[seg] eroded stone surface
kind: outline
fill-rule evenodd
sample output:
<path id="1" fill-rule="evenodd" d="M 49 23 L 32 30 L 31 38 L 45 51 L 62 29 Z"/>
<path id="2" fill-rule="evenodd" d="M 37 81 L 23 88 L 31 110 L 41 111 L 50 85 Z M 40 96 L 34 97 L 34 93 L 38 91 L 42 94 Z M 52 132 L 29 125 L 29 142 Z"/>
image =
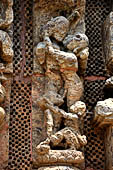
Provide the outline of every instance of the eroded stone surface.
<path id="1" fill-rule="evenodd" d="M 112 98 L 108 98 L 110 99 L 107 99 L 103 101 L 99 101 L 96 106 L 95 108 L 94 115 L 94 121 L 97 125 L 98 126 L 100 127 L 108 125 L 107 126 L 113 125 L 113 100 Z"/>
<path id="2" fill-rule="evenodd" d="M 50 166 L 48 167 L 42 167 L 38 169 L 41 170 L 79 170 L 79 169 L 74 167 L 68 166 L 56 166 L 58 167 L 54 166 Z"/>
<path id="3" fill-rule="evenodd" d="M 4 31 L 0 30 L 0 43 L 1 43 L 0 47 L 2 52 L 1 57 L 3 60 L 4 61 L 10 63 L 12 62 L 13 52 L 12 46 L 12 42 L 8 34 L 9 33 L 7 33 Z"/>
<path id="4" fill-rule="evenodd" d="M 2 0 L 1 0 L 0 4 L 2 9 L 0 10 L 4 12 L 1 12 L 0 19 L 0 28 L 6 28 L 12 24 L 13 20 L 13 12 L 12 8 L 13 4 L 13 0 L 4 0 L 6 1 Z"/>
<path id="5" fill-rule="evenodd" d="M 106 80 L 105 87 L 108 89 L 113 89 L 113 76 L 111 77 L 110 78 Z"/>
<path id="6" fill-rule="evenodd" d="M 13 38 L 8 35 L 8 32 L 12 31 L 11 30 L 11 25 L 13 21 L 13 9 L 12 11 L 13 0 L 1 0 L 0 3 L 0 170 L 5 170 L 8 165 L 8 128 L 9 116 L 10 110 L 9 112 L 10 104 L 9 106 L 10 100 L 11 82 L 11 75 L 13 71 L 12 65 L 13 51 L 11 38 Z"/>
<path id="7" fill-rule="evenodd" d="M 82 152 L 73 150 L 51 150 L 47 153 L 49 154 L 45 154 L 41 156 L 38 155 L 37 157 L 37 161 L 39 165 L 42 164 L 49 164 L 47 163 L 51 164 L 49 165 L 57 163 L 61 164 L 59 163 L 63 164 L 62 163 L 69 165 L 67 164 L 79 164 L 84 162 L 84 156 Z"/>
<path id="8" fill-rule="evenodd" d="M 104 27 L 103 34 L 104 32 L 103 37 L 103 41 L 104 51 L 106 62 L 106 66 L 108 71 L 112 76 L 113 74 L 113 40 L 112 36 L 113 32 L 113 12 L 111 12 L 107 18 L 104 24 Z"/>

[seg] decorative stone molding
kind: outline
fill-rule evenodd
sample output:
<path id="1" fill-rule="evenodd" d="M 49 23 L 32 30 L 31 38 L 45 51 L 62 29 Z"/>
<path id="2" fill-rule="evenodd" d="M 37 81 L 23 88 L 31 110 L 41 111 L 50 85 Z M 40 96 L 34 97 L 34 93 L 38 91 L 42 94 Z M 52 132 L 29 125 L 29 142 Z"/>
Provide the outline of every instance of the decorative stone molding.
<path id="1" fill-rule="evenodd" d="M 58 167 L 54 166 L 51 166 L 47 167 L 42 167 L 38 169 L 41 170 L 67 170 L 65 169 L 72 170 L 77 170 L 79 169 L 74 167 L 68 166 L 56 166 Z"/>

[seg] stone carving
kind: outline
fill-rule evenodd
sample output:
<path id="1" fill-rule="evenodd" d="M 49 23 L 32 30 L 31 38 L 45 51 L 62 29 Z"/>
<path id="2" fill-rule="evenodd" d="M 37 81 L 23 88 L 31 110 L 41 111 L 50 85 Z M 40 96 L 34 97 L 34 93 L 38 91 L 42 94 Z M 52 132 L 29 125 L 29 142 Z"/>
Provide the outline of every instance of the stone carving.
<path id="1" fill-rule="evenodd" d="M 6 94 L 5 88 L 1 85 L 3 84 L 0 84 L 0 104 L 4 102 Z M 2 128 L 5 118 L 5 111 L 1 106 L 0 108 L 0 130 Z"/>
<path id="2" fill-rule="evenodd" d="M 113 124 L 113 99 L 111 98 L 107 99 L 106 100 L 97 102 L 97 104 L 94 111 L 94 121 L 96 126 L 101 127 L 101 128 L 105 126 L 109 126 Z"/>
<path id="3" fill-rule="evenodd" d="M 12 58 L 13 58 L 13 49 L 12 49 L 12 42 L 10 37 L 7 32 L 6 32 L 8 29 L 11 29 L 9 27 L 12 24 L 13 21 L 13 10 L 12 10 L 13 0 L 1 1 L 0 4 L 1 5 L 1 10 L 2 12 L 1 12 L 1 16 L 0 16 L 0 29 L 4 29 L 4 30 L 6 29 L 6 31 L 0 30 L 0 55 L 1 57 L 0 58 L 1 58 L 1 61 L 0 61 L 0 72 L 12 73 Z"/>
<path id="4" fill-rule="evenodd" d="M 12 37 L 8 34 L 12 32 L 12 27 L 11 27 L 13 20 L 13 9 L 12 11 L 13 0 L 1 0 L 0 3 L 0 169 L 3 169 L 7 167 L 8 159 L 8 120 L 9 112 L 10 92 L 11 78 L 13 70 L 12 65 L 13 51 Z"/>
<path id="5" fill-rule="evenodd" d="M 43 29 L 42 35 L 44 40 L 37 45 L 35 50 L 38 61 L 45 71 L 46 84 L 45 89 L 45 95 L 38 100 L 38 104 L 44 112 L 46 119 L 47 135 L 47 139 L 39 144 L 37 147 L 37 161 L 39 164 L 56 163 L 74 164 L 73 163 L 79 164 L 84 162 L 84 158 L 83 153 L 79 150 L 83 146 L 87 144 L 86 136 L 80 134 L 80 119 L 82 119 L 85 113 L 86 107 L 84 103 L 80 101 L 83 91 L 83 86 L 82 81 L 77 74 L 78 69 L 82 76 L 85 71 L 87 63 L 88 55 L 88 39 L 85 34 L 77 32 L 75 35 L 67 35 L 69 30 L 70 20 L 69 20 L 62 16 L 57 16 L 59 17 L 53 18 L 47 22 Z M 63 104 L 65 97 L 67 100 L 67 104 L 69 112 L 66 112 L 58 107 Z M 75 16 L 80 16 L 77 12 Z M 61 150 L 56 150 L 58 146 Z M 63 42 L 60 46 L 59 42 Z M 61 128 L 63 122 L 64 126 Z M 79 64 L 79 69 L 77 68 Z"/>
<path id="6" fill-rule="evenodd" d="M 79 101 L 70 107 L 70 112 L 68 113 L 56 106 L 53 106 L 53 104 L 45 98 L 45 105 L 43 100 L 43 103 L 44 105 L 42 105 L 42 101 L 40 99 L 40 106 L 42 106 L 42 109 L 46 108 L 45 113 L 45 114 L 47 117 L 47 122 L 46 122 L 48 138 L 43 142 L 42 142 L 37 146 L 38 158 L 37 158 L 40 163 L 47 163 L 47 162 L 51 163 L 55 163 L 59 162 L 64 163 L 79 163 L 83 162 L 84 158 L 82 152 L 76 150 L 78 150 L 79 148 L 87 144 L 86 138 L 83 134 L 83 137 L 80 133 L 79 127 L 79 123 L 78 119 L 84 115 L 85 111 L 86 108 L 84 103 Z M 54 121 L 52 115 L 56 115 L 56 113 L 59 117 L 59 120 L 57 120 L 58 125 L 56 125 L 56 126 L 61 126 L 62 119 L 64 119 L 64 128 L 62 128 L 58 131 L 54 132 L 53 127 L 55 127 Z M 58 147 L 58 146 L 66 150 L 59 150 L 61 151 L 56 150 L 52 150 L 51 148 Z M 41 157 L 47 157 L 47 160 L 46 158 L 42 161 Z M 65 140 L 65 143 L 62 143 L 63 140 Z"/>
<path id="7" fill-rule="evenodd" d="M 13 21 L 13 12 L 12 8 L 13 4 L 13 0 L 4 0 L 6 1 L 2 0 L 1 0 L 0 5 L 1 10 L 0 17 L 0 28 L 6 28 L 10 26 Z M 5 18 L 4 16 L 5 14 Z"/>
<path id="8" fill-rule="evenodd" d="M 75 8 L 72 12 L 68 17 L 62 16 L 53 17 L 48 21 L 46 23 L 41 29 L 40 41 L 35 48 L 35 61 L 39 63 L 42 69 L 45 76 L 45 85 L 44 92 L 43 96 L 38 99 L 37 103 L 40 108 L 44 113 L 45 123 L 47 134 L 47 138 L 40 143 L 36 148 L 37 155 L 35 164 L 39 167 L 47 164 L 54 165 L 67 165 L 65 166 L 76 164 L 75 167 L 80 168 L 80 165 L 84 163 L 84 155 L 82 150 L 83 146 L 87 144 L 86 136 L 82 134 L 81 127 L 83 124 L 83 119 L 85 114 L 86 108 L 85 104 L 81 100 L 83 93 L 83 77 L 86 69 L 89 52 L 88 51 L 88 39 L 83 30 L 70 31 L 71 28 L 74 29 L 82 22 L 84 14 L 83 5 L 86 5 L 84 0 L 77 4 L 81 8 Z M 76 2 L 72 0 L 67 1 L 63 0 L 63 2 L 68 3 L 71 7 L 75 6 Z M 63 167 L 59 167 L 59 169 L 63 169 Z M 64 104 L 65 110 L 63 107 Z"/>
<path id="9" fill-rule="evenodd" d="M 113 89 L 113 76 L 111 77 L 110 78 L 106 80 L 105 87 L 109 89 Z"/>
<path id="10" fill-rule="evenodd" d="M 42 68 L 46 69 L 45 73 L 47 81 L 46 86 L 45 93 L 50 91 L 54 91 L 56 93 L 60 92 L 61 94 L 63 81 L 65 82 L 64 88 L 64 92 L 62 96 L 65 97 L 67 93 L 67 98 L 68 106 L 70 106 L 76 101 L 80 100 L 81 97 L 83 92 L 83 87 L 82 82 L 78 75 L 76 73 L 78 70 L 78 61 L 80 66 L 79 73 L 83 74 L 86 68 L 88 55 L 88 39 L 85 34 L 77 33 L 74 35 L 69 35 L 65 37 L 69 28 L 69 21 L 64 17 L 60 16 L 53 19 L 45 25 L 44 32 L 44 42 L 39 43 L 36 48 L 36 56 L 38 57 L 39 63 L 44 67 Z M 63 41 L 64 46 L 63 49 L 67 48 L 68 52 L 60 50 L 61 47 L 57 44 L 56 39 L 59 43 L 59 41 Z M 54 38 L 55 40 L 56 41 L 51 42 L 50 36 Z"/>
<path id="11" fill-rule="evenodd" d="M 38 169 L 41 170 L 67 170 L 65 169 L 70 170 L 78 170 L 80 169 L 69 166 L 56 166 L 58 167 L 54 166 L 51 166 L 47 167 L 42 167 Z"/>
<path id="12" fill-rule="evenodd" d="M 3 32 L 5 31 L 0 30 L 0 36 L 1 50 L 1 57 L 4 62 L 6 62 L 11 63 L 12 61 L 13 54 L 12 43 L 10 38 L 8 34 L 9 33 Z"/>
<path id="13" fill-rule="evenodd" d="M 113 37 L 112 39 L 113 31 L 113 12 L 111 12 L 105 21 L 103 28 L 103 42 L 105 43 L 103 43 L 105 59 L 106 63 L 107 70 L 112 76 L 113 74 Z"/>

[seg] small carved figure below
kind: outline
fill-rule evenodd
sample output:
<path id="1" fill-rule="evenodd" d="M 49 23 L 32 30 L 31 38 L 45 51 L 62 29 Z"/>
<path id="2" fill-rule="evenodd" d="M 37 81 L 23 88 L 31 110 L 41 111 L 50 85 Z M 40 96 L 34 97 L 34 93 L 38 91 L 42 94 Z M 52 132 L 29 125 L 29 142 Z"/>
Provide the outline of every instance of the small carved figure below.
<path id="1" fill-rule="evenodd" d="M 55 151 L 56 152 L 55 148 L 59 147 L 61 152 L 68 150 L 73 151 L 77 153 L 76 151 L 80 149 L 82 146 L 86 145 L 87 141 L 85 136 L 83 135 L 81 135 L 79 127 L 79 119 L 83 117 L 85 113 L 86 107 L 84 103 L 80 101 L 76 102 L 75 104 L 70 107 L 70 112 L 68 113 L 56 106 L 52 106 L 54 105 L 46 98 L 45 99 L 45 104 L 43 101 L 43 108 L 46 108 L 45 112 L 48 116 L 47 123 L 46 121 L 47 131 L 48 137 L 45 141 L 40 143 L 37 147 L 38 156 L 39 154 L 41 158 L 42 155 L 48 154 L 51 160 L 51 155 L 50 153 Z M 64 123 L 64 127 L 59 129 L 55 134 L 53 128 L 54 124 L 54 120 L 52 115 L 56 114 L 59 116 L 60 122 Z M 70 162 L 72 161 L 73 162 L 73 156 L 71 161 L 71 159 L 70 158 Z M 66 155 L 63 156 L 66 158 Z M 61 128 L 61 123 L 60 126 Z M 61 120 L 62 118 L 62 122 Z M 42 101 L 41 102 L 42 104 Z M 64 141 L 66 142 L 63 142 Z M 82 155 L 82 152 L 81 153 Z"/>

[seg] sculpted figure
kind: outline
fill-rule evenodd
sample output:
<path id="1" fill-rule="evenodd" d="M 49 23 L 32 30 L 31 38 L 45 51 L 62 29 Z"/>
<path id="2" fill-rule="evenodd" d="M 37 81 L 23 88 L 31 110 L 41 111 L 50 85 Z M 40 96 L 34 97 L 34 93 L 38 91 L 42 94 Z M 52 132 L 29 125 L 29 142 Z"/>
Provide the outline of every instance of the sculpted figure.
<path id="1" fill-rule="evenodd" d="M 81 78 L 77 75 L 83 76 L 86 68 L 88 56 L 88 39 L 86 35 L 82 33 L 75 32 L 75 35 L 68 35 L 70 25 L 74 22 L 76 25 L 79 21 L 81 16 L 80 10 L 75 10 L 68 18 L 68 19 L 63 16 L 59 16 L 51 19 L 43 28 L 42 35 L 42 41 L 37 46 L 35 52 L 37 59 L 39 63 L 42 67 L 44 71 L 45 75 L 45 93 L 42 98 L 38 99 L 38 105 L 43 111 L 46 118 L 45 122 L 47 130 L 47 136 L 46 140 L 42 142 L 38 145 L 36 149 L 38 153 L 38 162 L 43 163 L 61 163 L 79 163 L 84 161 L 84 157 L 82 152 L 78 150 L 83 146 L 87 144 L 86 136 L 81 135 L 80 128 L 80 121 L 84 116 L 86 108 L 85 104 L 80 101 L 83 91 L 83 86 Z M 63 103 L 65 98 L 67 101 L 67 112 L 60 108 Z M 56 149 L 60 147 L 60 150 Z"/>
<path id="2" fill-rule="evenodd" d="M 83 134 L 83 137 L 80 132 L 79 125 L 79 119 L 83 117 L 85 113 L 86 107 L 84 103 L 80 101 L 76 102 L 75 104 L 70 107 L 70 112 L 68 113 L 56 106 L 52 106 L 54 105 L 46 98 L 45 99 L 45 103 L 46 113 L 48 113 L 49 117 L 48 115 L 47 123 L 46 125 L 48 126 L 47 130 L 47 134 L 50 134 L 51 131 L 51 133 L 46 140 L 46 141 L 40 143 L 37 147 L 37 152 L 41 153 L 39 154 L 44 154 L 49 151 L 51 146 L 53 147 L 58 146 L 62 146 L 62 141 L 64 140 L 66 141 L 64 145 L 64 142 L 63 145 L 64 149 L 68 149 L 77 150 L 79 149 L 87 143 L 86 138 Z M 55 133 L 53 129 L 54 121 L 53 116 L 54 114 L 59 116 L 60 121 L 57 123 L 61 122 L 59 123 L 63 122 L 60 120 L 63 120 L 64 126 L 64 128 L 62 128 Z M 61 123 L 60 126 L 61 128 Z M 53 133 L 53 136 L 52 134 Z"/>
<path id="3" fill-rule="evenodd" d="M 58 93 L 62 95 L 63 97 L 67 96 L 67 100 L 68 106 L 70 106 L 76 101 L 80 100 L 81 97 L 83 92 L 83 87 L 82 82 L 79 77 L 76 73 L 78 70 L 78 62 L 79 60 L 80 70 L 81 74 L 83 74 L 86 68 L 87 61 L 88 55 L 88 39 L 85 34 L 78 33 L 74 35 L 67 35 L 67 33 L 69 29 L 69 20 L 62 16 L 60 16 L 53 19 L 46 24 L 44 28 L 44 33 L 43 37 L 44 41 L 38 44 L 36 48 L 36 55 L 38 58 L 39 62 L 43 67 L 45 69 L 46 81 L 45 93 L 49 91 L 53 91 L 58 94 Z M 60 45 L 56 42 L 60 42 L 62 41 L 64 45 L 58 46 Z M 67 47 L 68 52 L 65 52 L 65 51 Z M 78 56 L 78 61 L 77 59 Z"/>

